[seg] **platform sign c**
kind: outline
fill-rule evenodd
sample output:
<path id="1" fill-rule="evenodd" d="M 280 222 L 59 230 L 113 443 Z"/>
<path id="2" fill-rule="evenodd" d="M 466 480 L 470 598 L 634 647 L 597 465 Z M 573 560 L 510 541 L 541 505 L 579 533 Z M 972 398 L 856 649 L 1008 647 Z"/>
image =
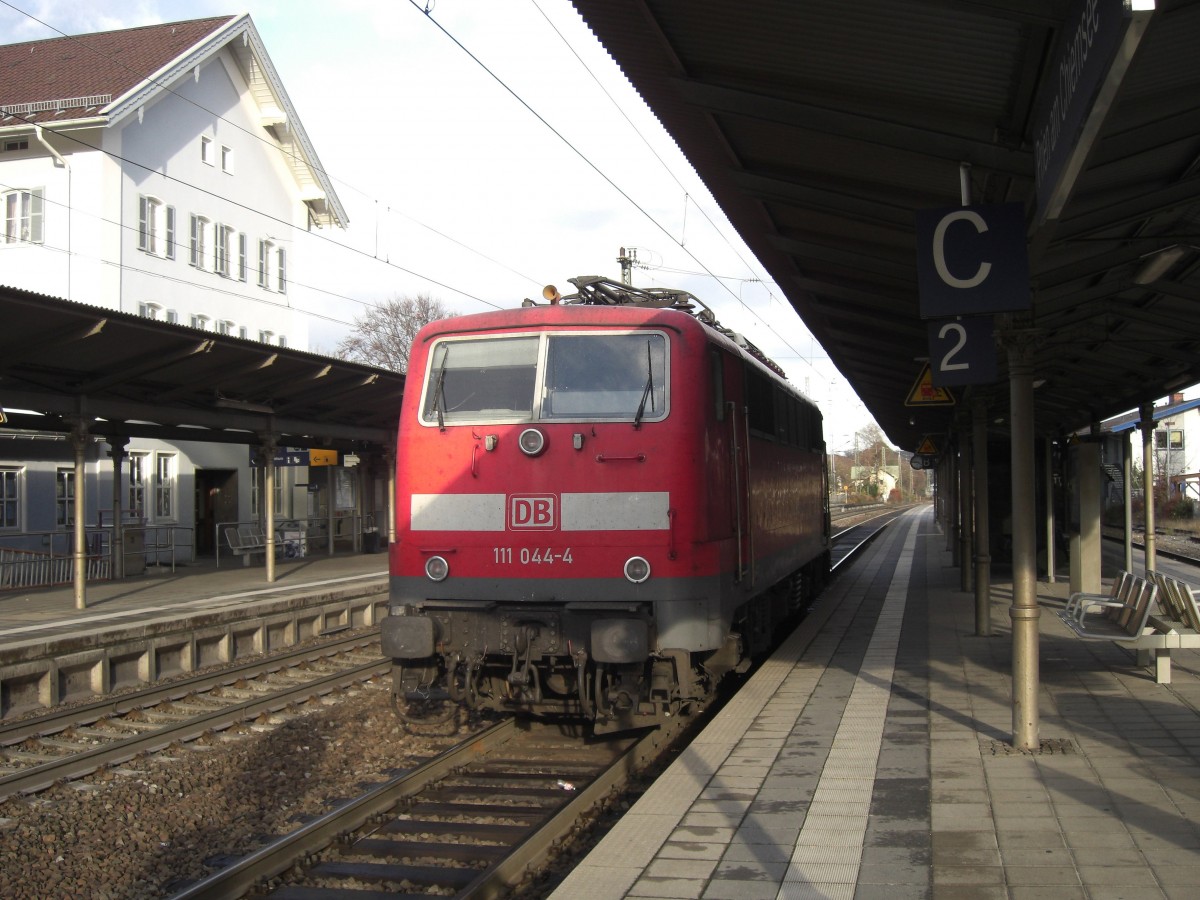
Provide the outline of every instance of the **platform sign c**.
<path id="1" fill-rule="evenodd" d="M 917 211 L 916 218 L 920 315 L 924 319 L 964 315 L 976 315 L 1030 309 L 1029 265 L 1025 234 L 1024 206 L 1018 203 L 995 205 L 969 206 Z"/>

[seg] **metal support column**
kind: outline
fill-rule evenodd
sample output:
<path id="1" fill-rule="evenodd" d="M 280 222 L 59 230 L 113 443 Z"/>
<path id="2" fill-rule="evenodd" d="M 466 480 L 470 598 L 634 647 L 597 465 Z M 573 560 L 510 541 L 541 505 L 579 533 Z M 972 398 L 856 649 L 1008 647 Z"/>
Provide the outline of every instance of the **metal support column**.
<path id="1" fill-rule="evenodd" d="M 1048 584 L 1054 584 L 1056 579 L 1056 548 L 1053 458 L 1053 442 L 1048 437 L 1045 442 L 1045 452 L 1044 456 L 1045 466 L 1044 481 L 1046 501 L 1045 516 L 1045 540 L 1047 551 L 1047 558 L 1046 579 Z"/>
<path id="2" fill-rule="evenodd" d="M 86 484 L 85 451 L 89 434 L 87 425 L 81 417 L 73 426 L 70 437 L 74 452 L 74 494 L 72 508 L 74 530 L 73 535 L 73 580 L 75 608 L 79 610 L 86 609 L 86 566 L 87 558 L 86 535 Z"/>
<path id="3" fill-rule="evenodd" d="M 326 466 L 327 476 L 327 556 L 333 557 L 335 548 L 335 518 L 336 484 L 334 466 Z"/>
<path id="4" fill-rule="evenodd" d="M 974 528 L 972 520 L 972 498 L 973 464 L 971 443 L 965 430 L 959 432 L 958 442 L 961 448 L 958 485 L 959 493 L 960 542 L 959 557 L 961 561 L 960 576 L 960 591 L 971 592 L 973 579 L 972 551 Z"/>
<path id="5" fill-rule="evenodd" d="M 1073 527 L 1070 541 L 1070 588 L 1072 592 L 1099 593 L 1101 586 L 1101 463 L 1100 446 L 1093 442 L 1081 442 L 1072 447 L 1071 452 L 1074 464 L 1071 468 L 1071 478 L 1075 480 L 1077 531 Z"/>
<path id="6" fill-rule="evenodd" d="M 1154 432 L 1155 428 L 1154 413 L 1154 406 L 1151 402 L 1140 407 L 1140 419 L 1139 426 L 1143 435 L 1143 484 L 1144 506 L 1144 569 L 1148 573 L 1156 570 L 1155 504 L 1155 490 Z"/>
<path id="7" fill-rule="evenodd" d="M 112 461 L 112 512 L 113 518 L 111 556 L 112 575 L 114 579 L 124 578 L 124 528 L 122 507 L 123 467 L 128 441 L 127 437 L 113 435 L 107 438 L 110 448 L 110 454 Z"/>
<path id="8" fill-rule="evenodd" d="M 1132 535 L 1132 428 L 1124 432 L 1122 472 L 1123 485 L 1124 523 L 1124 572 L 1133 573 Z"/>
<path id="9" fill-rule="evenodd" d="M 389 549 L 396 541 L 396 511 L 395 507 L 396 493 L 396 474 L 397 452 L 395 442 L 389 446 L 386 458 L 388 468 L 386 508 L 387 512 L 387 525 L 388 543 Z"/>
<path id="10" fill-rule="evenodd" d="M 1039 689 L 1039 609 L 1036 592 L 1036 495 L 1034 478 L 1033 339 L 1028 333 L 1011 335 L 1008 347 L 1010 382 L 1012 530 L 1013 558 L 1013 603 L 1010 611 L 1013 639 L 1013 699 L 1012 718 L 1014 747 L 1019 750 L 1034 750 L 1040 746 L 1038 697 Z"/>
<path id="11" fill-rule="evenodd" d="M 276 559 L 275 555 L 276 545 L 274 512 L 275 480 L 276 476 L 275 457 L 277 446 L 277 437 L 272 433 L 260 434 L 261 452 L 263 463 L 263 488 L 261 500 L 265 522 L 263 530 L 266 545 L 265 562 L 267 583 L 274 583 L 276 576 Z"/>
<path id="12" fill-rule="evenodd" d="M 975 565 L 976 635 L 988 637 L 991 633 L 990 564 L 990 540 L 988 484 L 988 454 L 987 439 L 988 413 L 986 401 L 981 398 L 974 398 L 972 411 L 973 441 L 974 507 Z"/>
<path id="13" fill-rule="evenodd" d="M 961 566 L 959 537 L 959 512 L 958 508 L 959 482 L 958 470 L 959 462 L 957 447 L 952 444 L 947 456 L 946 473 L 946 508 L 947 536 L 948 542 L 947 549 L 951 551 L 951 566 Z"/>

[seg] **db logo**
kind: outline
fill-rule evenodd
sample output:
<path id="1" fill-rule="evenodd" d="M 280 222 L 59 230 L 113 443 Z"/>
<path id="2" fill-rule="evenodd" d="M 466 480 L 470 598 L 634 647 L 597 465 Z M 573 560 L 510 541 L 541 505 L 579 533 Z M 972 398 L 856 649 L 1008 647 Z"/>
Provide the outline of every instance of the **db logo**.
<path id="1" fill-rule="evenodd" d="M 555 495 L 510 495 L 509 500 L 509 527 L 515 530 L 552 530 L 556 528 L 556 517 L 555 513 L 556 499 Z"/>

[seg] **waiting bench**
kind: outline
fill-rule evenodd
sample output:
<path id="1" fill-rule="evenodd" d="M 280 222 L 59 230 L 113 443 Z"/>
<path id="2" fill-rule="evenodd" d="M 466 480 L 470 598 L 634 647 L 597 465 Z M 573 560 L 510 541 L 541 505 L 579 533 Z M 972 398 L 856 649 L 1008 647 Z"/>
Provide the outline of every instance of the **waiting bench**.
<path id="1" fill-rule="evenodd" d="M 1200 648 L 1200 611 L 1190 586 L 1180 580 L 1150 572 L 1145 579 L 1122 571 L 1114 581 L 1112 590 L 1106 595 L 1081 593 L 1072 594 L 1059 617 L 1070 630 L 1083 639 L 1112 641 L 1137 651 L 1137 665 L 1149 665 L 1153 657 L 1156 682 L 1162 684 L 1170 683 L 1171 650 L 1177 648 Z"/>
<path id="2" fill-rule="evenodd" d="M 253 557 L 260 554 L 265 558 L 268 547 L 265 535 L 262 528 L 256 525 L 247 526 L 227 526 L 224 530 L 226 540 L 230 550 L 234 555 L 242 558 L 244 566 L 249 566 Z M 280 545 L 276 542 L 276 549 Z"/>

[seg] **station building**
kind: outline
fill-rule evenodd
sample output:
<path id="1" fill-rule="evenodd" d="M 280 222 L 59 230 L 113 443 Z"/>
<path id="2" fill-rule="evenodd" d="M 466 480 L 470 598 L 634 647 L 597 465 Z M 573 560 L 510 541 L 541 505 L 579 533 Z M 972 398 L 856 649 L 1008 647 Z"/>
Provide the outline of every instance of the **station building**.
<path id="1" fill-rule="evenodd" d="M 251 19 L 243 14 L 0 46 L 0 210 L 0 284 L 215 335 L 282 348 L 308 348 L 307 320 L 297 309 L 312 308 L 311 280 L 292 239 L 307 230 L 345 228 L 347 217 Z M 146 542 L 169 547 L 172 557 L 213 552 L 217 522 L 259 521 L 263 505 L 261 472 L 244 445 L 132 438 L 122 447 L 121 502 L 113 503 L 111 446 L 94 436 L 85 449 L 87 527 L 101 527 L 116 505 L 129 525 L 146 525 Z M 69 539 L 76 482 L 71 441 L 53 429 L 15 428 L 0 423 L 0 544 L 32 550 L 64 549 Z M 310 477 L 307 460 L 283 452 L 271 500 L 276 518 L 300 520 L 361 511 L 358 480 L 342 470 L 334 477 Z M 0 408 L 14 409 L 0 389 Z M 106 539 L 98 529 L 88 543 Z"/>

